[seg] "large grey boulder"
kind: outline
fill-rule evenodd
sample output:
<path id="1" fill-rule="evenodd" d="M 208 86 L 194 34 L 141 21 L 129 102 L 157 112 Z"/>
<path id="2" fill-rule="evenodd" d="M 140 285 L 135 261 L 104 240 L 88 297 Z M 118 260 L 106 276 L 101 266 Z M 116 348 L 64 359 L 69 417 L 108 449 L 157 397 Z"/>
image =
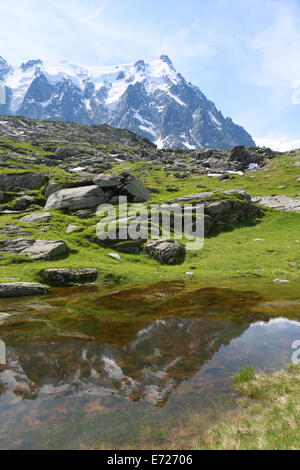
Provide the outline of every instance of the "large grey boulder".
<path id="1" fill-rule="evenodd" d="M 94 179 L 94 183 L 98 185 L 108 196 L 109 202 L 116 203 L 118 202 L 118 196 L 127 196 L 128 202 L 132 203 L 136 203 L 143 202 L 151 200 L 151 196 L 150 192 L 142 182 L 136 177 L 128 173 L 125 172 L 119 175 L 100 175 Z"/>
<path id="2" fill-rule="evenodd" d="M 25 223 L 45 222 L 47 222 L 50 220 L 51 216 L 52 215 L 48 212 L 38 212 L 40 213 L 35 213 L 29 214 L 21 218 L 19 221 Z"/>
<path id="3" fill-rule="evenodd" d="M 128 198 L 130 202 L 134 202 L 136 203 L 143 202 L 151 200 L 151 196 L 150 192 L 139 179 L 132 175 L 128 174 L 125 177 L 124 185 L 122 188 L 123 192 L 124 191 L 128 194 Z"/>
<path id="4" fill-rule="evenodd" d="M 185 249 L 183 245 L 176 241 L 172 240 L 150 240 L 144 245 L 143 252 L 153 258 L 157 259 L 160 263 L 164 264 L 173 265 L 179 262 L 184 258 L 185 254 Z"/>
<path id="5" fill-rule="evenodd" d="M 40 174 L 32 172 L 26 172 L 22 173 L 0 174 L 0 190 L 5 191 L 14 191 L 29 190 L 33 190 L 41 188 L 47 182 L 47 178 Z"/>
<path id="6" fill-rule="evenodd" d="M 10 298 L 28 296 L 40 295 L 44 295 L 48 294 L 49 290 L 46 286 L 38 283 L 33 283 L 18 282 L 14 283 L 0 283 L 0 298 Z"/>
<path id="7" fill-rule="evenodd" d="M 28 255 L 29 258 L 35 260 L 51 260 L 56 259 L 68 253 L 68 247 L 64 241 L 50 240 L 46 240 L 40 239 L 36 240 L 28 238 L 21 238 L 19 239 L 14 239 L 5 241 L 2 250 L 14 254 L 23 254 Z"/>
<path id="8" fill-rule="evenodd" d="M 106 202 L 107 201 L 107 197 L 100 187 L 96 185 L 88 186 L 74 188 L 64 189 L 58 191 L 52 194 L 48 199 L 45 208 L 46 210 L 53 209 L 70 209 L 74 210 L 81 209 L 91 208 Z"/>
<path id="9" fill-rule="evenodd" d="M 57 268 L 47 269 L 41 272 L 42 279 L 46 283 L 55 286 L 62 286 L 67 285 L 78 284 L 91 283 L 96 281 L 98 276 L 98 270 L 94 268 L 73 269 Z"/>

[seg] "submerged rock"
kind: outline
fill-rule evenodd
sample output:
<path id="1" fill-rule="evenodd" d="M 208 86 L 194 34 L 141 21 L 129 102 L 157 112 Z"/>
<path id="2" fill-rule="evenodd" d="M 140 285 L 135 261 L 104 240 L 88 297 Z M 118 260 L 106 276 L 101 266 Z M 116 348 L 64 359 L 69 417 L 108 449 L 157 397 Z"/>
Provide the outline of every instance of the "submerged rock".
<path id="1" fill-rule="evenodd" d="M 91 283 L 96 281 L 98 276 L 98 270 L 94 268 L 73 269 L 59 268 L 54 268 L 50 269 L 47 269 L 41 272 L 42 280 L 48 284 L 55 286 L 63 286 L 67 285 L 78 284 Z"/>
<path id="2" fill-rule="evenodd" d="M 183 245 L 176 241 L 172 240 L 150 240 L 145 244 L 143 249 L 144 253 L 148 255 L 153 258 L 157 259 L 160 263 L 164 264 L 173 265 L 179 262 L 184 258 L 185 254 L 185 249 Z"/>
<path id="3" fill-rule="evenodd" d="M 48 294 L 49 290 L 47 287 L 41 284 L 37 283 L 16 282 L 14 283 L 0 283 L 0 298 L 4 298 L 21 297 L 25 296 L 44 295 Z"/>

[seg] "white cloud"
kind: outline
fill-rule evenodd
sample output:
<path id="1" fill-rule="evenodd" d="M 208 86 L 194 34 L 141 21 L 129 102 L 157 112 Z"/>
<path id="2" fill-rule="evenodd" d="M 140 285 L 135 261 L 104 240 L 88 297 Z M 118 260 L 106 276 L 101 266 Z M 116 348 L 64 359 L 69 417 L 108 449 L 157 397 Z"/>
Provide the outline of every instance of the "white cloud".
<path id="1" fill-rule="evenodd" d="M 270 148 L 274 150 L 283 152 L 295 149 L 299 149 L 300 147 L 300 139 L 287 141 L 279 140 L 268 137 L 264 138 L 254 138 L 255 143 L 259 146 L 262 147 L 266 147 Z"/>
<path id="2" fill-rule="evenodd" d="M 102 4 L 98 9 L 88 16 L 84 18 L 81 19 L 84 21 L 88 21 L 95 20 L 104 12 L 107 7 L 107 4 Z"/>
<path id="3" fill-rule="evenodd" d="M 294 0 L 276 1 L 272 0 L 271 2 L 274 18 L 270 20 L 270 26 L 266 29 L 262 30 L 255 35 L 250 43 L 249 47 L 255 54 L 256 62 L 252 64 L 252 69 L 251 80 L 256 84 L 260 86 L 273 87 L 279 87 L 283 86 L 291 89 L 293 81 L 300 80 L 300 17 L 299 2 Z"/>

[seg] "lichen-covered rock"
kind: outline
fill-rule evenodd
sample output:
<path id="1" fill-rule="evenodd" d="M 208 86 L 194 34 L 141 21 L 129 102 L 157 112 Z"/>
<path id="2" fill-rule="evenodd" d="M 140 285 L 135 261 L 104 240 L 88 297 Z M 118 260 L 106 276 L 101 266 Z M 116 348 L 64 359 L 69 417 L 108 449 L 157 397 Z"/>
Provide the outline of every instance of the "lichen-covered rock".
<path id="1" fill-rule="evenodd" d="M 219 201 L 215 201 L 205 205 L 206 212 L 210 215 L 214 217 L 215 216 L 221 215 L 227 213 L 232 207 L 232 205 L 230 201 L 225 200 L 221 200 Z"/>
<path id="2" fill-rule="evenodd" d="M 35 213 L 29 214 L 25 216 L 20 219 L 20 222 L 26 223 L 43 222 L 47 222 L 50 220 L 51 216 L 52 215 L 48 212 L 38 212 L 40 213 Z"/>
<path id="3" fill-rule="evenodd" d="M 36 283 L 14 282 L 16 283 L 0 283 L 0 298 L 10 298 L 28 296 L 40 295 L 44 295 L 48 294 L 49 290 L 46 286 Z"/>
<path id="4" fill-rule="evenodd" d="M 74 210 L 91 208 L 106 202 L 107 201 L 107 197 L 99 186 L 94 185 L 92 186 L 87 186 L 74 188 L 64 189 L 58 191 L 52 194 L 48 199 L 45 208 L 46 210 L 53 209 L 70 209 Z"/>
<path id="5" fill-rule="evenodd" d="M 144 245 L 143 252 L 153 258 L 157 259 L 160 263 L 164 264 L 173 265 L 183 260 L 185 253 L 185 249 L 183 245 L 176 241 L 172 240 L 150 240 Z"/>
<path id="6" fill-rule="evenodd" d="M 30 259 L 37 260 L 51 260 L 59 258 L 64 255 L 68 254 L 68 247 L 64 241 L 50 240 L 37 239 L 37 240 L 29 238 L 22 238 L 16 239 L 8 240 L 4 242 L 2 250 L 14 254 L 23 254 L 27 255 Z"/>
<path id="7" fill-rule="evenodd" d="M 98 270 L 94 268 L 73 269 L 57 268 L 53 268 L 51 269 L 47 269 L 41 272 L 41 275 L 44 282 L 50 285 L 57 286 L 64 286 L 68 285 L 77 284 L 91 283 L 96 281 L 98 276 Z"/>
<path id="8" fill-rule="evenodd" d="M 79 226 L 74 224 L 69 224 L 66 229 L 66 233 L 69 234 L 75 232 L 81 231 L 83 229 Z"/>

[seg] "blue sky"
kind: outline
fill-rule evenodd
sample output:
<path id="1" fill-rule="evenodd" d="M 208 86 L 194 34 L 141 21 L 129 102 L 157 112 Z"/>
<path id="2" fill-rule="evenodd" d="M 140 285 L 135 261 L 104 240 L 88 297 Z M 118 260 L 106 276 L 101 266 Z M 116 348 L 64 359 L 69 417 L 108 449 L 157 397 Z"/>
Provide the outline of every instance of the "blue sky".
<path id="1" fill-rule="evenodd" d="M 108 65 L 131 62 L 138 59 L 153 60 L 165 53 L 170 57 L 176 69 L 187 79 L 198 86 L 217 106 L 221 111 L 243 126 L 261 143 L 271 143 L 275 146 L 300 146 L 300 0 L 90 0 L 14 0 L 14 2 L 1 2 L 0 11 L 1 17 L 0 54 L 14 66 L 28 59 L 37 58 L 68 61 L 91 65 Z"/>

